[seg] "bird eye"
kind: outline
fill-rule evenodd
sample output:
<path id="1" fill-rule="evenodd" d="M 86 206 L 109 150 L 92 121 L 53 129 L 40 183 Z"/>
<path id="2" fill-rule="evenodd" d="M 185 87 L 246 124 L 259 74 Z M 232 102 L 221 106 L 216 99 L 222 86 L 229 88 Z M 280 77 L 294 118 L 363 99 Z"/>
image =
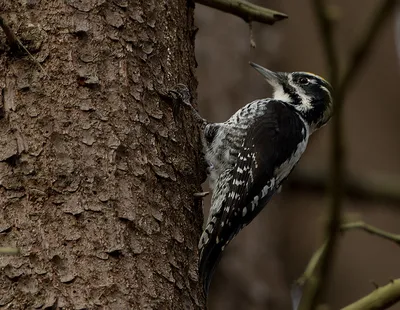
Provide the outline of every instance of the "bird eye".
<path id="1" fill-rule="evenodd" d="M 306 77 L 300 77 L 298 81 L 300 83 L 298 84 L 306 85 L 310 82 L 309 81 Z"/>

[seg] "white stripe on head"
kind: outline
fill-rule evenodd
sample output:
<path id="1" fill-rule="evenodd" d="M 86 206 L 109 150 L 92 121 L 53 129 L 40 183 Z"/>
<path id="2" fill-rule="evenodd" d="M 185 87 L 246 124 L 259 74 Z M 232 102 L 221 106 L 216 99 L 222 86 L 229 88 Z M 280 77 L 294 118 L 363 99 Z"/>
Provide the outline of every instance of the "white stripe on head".
<path id="1" fill-rule="evenodd" d="M 319 79 L 323 81 L 328 84 L 330 83 L 322 77 L 313 73 L 309 72 L 303 72 L 310 76 L 314 78 Z"/>
<path id="2" fill-rule="evenodd" d="M 273 93 L 273 97 L 274 99 L 289 103 L 293 101 L 292 100 L 289 95 L 290 94 L 285 93 L 283 89 L 282 85 L 278 84 L 273 85 L 273 89 L 274 89 Z"/>

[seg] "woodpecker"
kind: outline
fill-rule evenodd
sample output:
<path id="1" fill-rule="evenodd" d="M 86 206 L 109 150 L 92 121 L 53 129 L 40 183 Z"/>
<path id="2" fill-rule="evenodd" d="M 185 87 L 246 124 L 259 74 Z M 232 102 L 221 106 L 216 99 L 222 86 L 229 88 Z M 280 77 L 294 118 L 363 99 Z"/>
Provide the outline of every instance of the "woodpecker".
<path id="1" fill-rule="evenodd" d="M 253 101 L 240 109 L 224 123 L 204 123 L 203 140 L 205 157 L 210 167 L 210 187 L 212 191 L 211 207 L 208 219 L 198 245 L 200 254 L 199 267 L 199 274 L 203 284 L 203 288 L 207 297 L 212 276 L 226 246 L 242 229 L 250 223 L 269 201 L 296 165 L 306 148 L 309 137 L 312 133 L 326 124 L 332 116 L 333 111 L 332 88 L 326 80 L 314 74 L 305 72 L 296 72 L 288 73 L 271 71 L 250 61 L 251 66 L 260 73 L 273 88 L 273 97 Z"/>

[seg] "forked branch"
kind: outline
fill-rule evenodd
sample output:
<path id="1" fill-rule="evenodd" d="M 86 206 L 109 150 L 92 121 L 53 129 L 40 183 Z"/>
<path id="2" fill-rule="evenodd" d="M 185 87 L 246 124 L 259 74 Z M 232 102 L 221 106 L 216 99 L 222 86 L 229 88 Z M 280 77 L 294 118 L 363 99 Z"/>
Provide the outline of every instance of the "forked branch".
<path id="1" fill-rule="evenodd" d="M 373 292 L 352 304 L 342 309 L 343 310 L 381 310 L 386 309 L 398 301 L 400 301 L 400 279 L 392 281 L 386 286 L 377 289 Z M 353 230 L 357 229 L 362 230 L 370 234 L 387 240 L 394 243 L 400 247 L 400 234 L 396 234 L 390 233 L 361 221 L 356 221 L 343 224 L 340 226 L 340 230 L 344 232 L 349 230 Z M 302 287 L 308 283 L 313 283 L 315 280 L 314 275 L 316 270 L 320 267 L 321 259 L 326 252 L 326 243 L 324 243 L 313 255 L 308 264 L 302 276 L 297 281 L 296 285 Z"/>

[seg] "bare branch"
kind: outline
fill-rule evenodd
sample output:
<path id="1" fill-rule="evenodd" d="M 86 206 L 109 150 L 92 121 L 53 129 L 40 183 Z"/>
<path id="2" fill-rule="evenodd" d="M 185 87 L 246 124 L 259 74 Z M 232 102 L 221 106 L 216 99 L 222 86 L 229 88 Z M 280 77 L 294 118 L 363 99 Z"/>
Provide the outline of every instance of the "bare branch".
<path id="1" fill-rule="evenodd" d="M 341 309 L 343 310 L 380 310 L 387 309 L 396 303 L 400 301 L 400 279 L 395 279 L 385 286 L 378 288 L 368 295 L 353 303 Z"/>
<path id="2" fill-rule="evenodd" d="M 367 296 L 342 310 L 369 309 L 385 309 L 389 306 L 398 301 L 400 296 L 400 290 L 396 293 L 392 291 L 393 287 L 385 286 L 386 289 L 378 294 L 373 293 Z M 340 230 L 344 232 L 349 230 L 358 229 L 362 230 L 368 233 L 392 242 L 400 246 L 400 234 L 396 234 L 390 233 L 368 224 L 362 221 L 356 221 L 343 224 L 340 226 Z M 303 274 L 295 283 L 300 287 L 312 283 L 316 280 L 315 276 L 315 272 L 321 265 L 321 260 L 326 251 L 327 243 L 324 243 L 312 256 Z M 381 307 L 376 308 L 376 305 L 386 305 Z M 378 298 L 375 302 L 374 298 Z M 398 285 L 396 290 L 399 290 Z"/>
<path id="3" fill-rule="evenodd" d="M 325 252 L 326 248 L 326 243 L 325 243 L 316 251 L 315 251 L 306 268 L 303 274 L 302 275 L 296 282 L 299 286 L 303 287 L 311 278 L 315 272 L 316 269 L 320 264 L 322 254 Z"/>
<path id="4" fill-rule="evenodd" d="M 400 235 L 395 234 L 391 233 L 385 231 L 368 224 L 362 221 L 358 221 L 356 222 L 352 222 L 341 225 L 341 231 L 345 231 L 353 229 L 358 229 L 363 230 L 368 233 L 385 239 L 393 242 L 400 246 Z"/>
<path id="5" fill-rule="evenodd" d="M 242 0 L 195 0 L 195 2 L 221 11 L 235 15 L 241 18 L 247 22 L 251 22 L 253 21 L 271 25 L 280 20 L 285 19 L 288 17 L 287 15 L 282 13 L 259 6 L 253 4 L 249 2 Z"/>
<path id="6" fill-rule="evenodd" d="M 374 201 L 400 204 L 400 179 L 394 176 L 376 175 L 359 175 L 356 177 L 346 175 L 346 179 L 344 183 L 345 187 L 344 192 L 346 198 L 365 200 L 370 202 Z M 287 182 L 289 186 L 295 190 L 320 191 L 325 191 L 329 185 L 329 178 L 323 173 L 306 169 L 298 169 Z"/>
<path id="7" fill-rule="evenodd" d="M 355 44 L 351 54 L 349 64 L 345 72 L 341 81 L 340 87 L 338 89 L 338 95 L 342 98 L 358 73 L 360 69 L 364 63 L 376 38 L 384 23 L 387 18 L 395 9 L 398 0 L 387 0 L 382 2 L 382 4 L 375 12 L 369 26 L 367 27 L 365 32 L 361 35 L 359 41 Z"/>

